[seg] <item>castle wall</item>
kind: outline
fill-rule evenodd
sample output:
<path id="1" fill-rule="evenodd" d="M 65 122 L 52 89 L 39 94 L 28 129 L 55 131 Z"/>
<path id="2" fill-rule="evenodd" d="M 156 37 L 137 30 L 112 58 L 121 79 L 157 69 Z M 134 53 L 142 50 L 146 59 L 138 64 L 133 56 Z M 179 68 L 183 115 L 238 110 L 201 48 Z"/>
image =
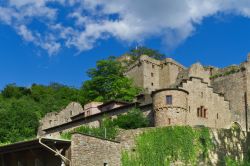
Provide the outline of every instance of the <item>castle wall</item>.
<path id="1" fill-rule="evenodd" d="M 216 78 L 212 80 L 212 85 L 214 89 L 217 93 L 221 93 L 225 95 L 225 99 L 230 101 L 230 109 L 233 113 L 232 121 L 238 122 L 245 131 L 246 127 L 245 122 L 246 124 L 245 115 L 245 99 L 244 95 L 246 91 L 246 75 L 244 70 L 243 72 L 239 72 L 221 77 Z"/>
<path id="2" fill-rule="evenodd" d="M 186 89 L 189 93 L 188 98 L 188 106 L 189 106 L 187 114 L 186 123 L 187 125 L 196 126 L 204 126 L 212 128 L 230 128 L 230 127 L 232 123 L 232 119 L 231 118 L 232 114 L 229 107 L 229 102 L 224 100 L 226 99 L 225 98 L 216 93 L 213 92 L 213 88 L 209 87 L 207 83 L 203 82 L 203 80 L 198 78 L 191 78 L 191 80 L 189 80 L 185 83 L 182 84 L 182 89 Z"/>
<path id="3" fill-rule="evenodd" d="M 60 133 L 66 132 L 83 125 L 94 127 L 100 127 L 100 123 L 103 118 L 103 117 L 107 116 L 108 117 L 115 118 L 119 115 L 127 113 L 130 110 L 136 106 L 133 104 L 127 106 L 119 108 L 115 108 L 114 110 L 110 111 L 104 112 L 94 115 L 84 118 L 78 119 L 74 121 L 57 126 L 56 126 L 52 128 L 45 129 L 43 134 L 42 135 L 46 137 L 60 138 Z M 153 125 L 152 105 L 150 104 L 148 105 L 143 106 L 140 108 L 144 115 L 148 117 L 150 121 L 150 124 Z"/>
<path id="4" fill-rule="evenodd" d="M 185 69 L 184 68 L 184 67 L 173 60 L 169 58 L 168 58 L 161 62 L 161 66 L 162 66 L 159 72 L 160 72 L 160 79 L 159 77 L 160 83 L 160 88 L 168 88 L 168 87 L 176 82 L 179 72 L 180 72 Z"/>
<path id="5" fill-rule="evenodd" d="M 129 69 L 125 74 L 128 78 L 132 79 L 135 86 L 139 87 L 144 88 L 143 85 L 144 80 L 143 73 L 143 68 L 141 62 L 136 62 L 136 63 L 131 65 L 129 68 Z"/>
<path id="6" fill-rule="evenodd" d="M 186 122 L 187 101 L 188 92 L 186 92 L 181 90 L 169 89 L 165 89 L 167 90 L 162 90 L 158 92 L 157 92 L 153 95 L 154 115 L 155 125 L 156 127 L 160 126 L 179 125 L 184 125 Z M 167 104 L 166 101 L 166 96 L 171 96 L 172 98 L 172 104 Z"/>
<path id="7" fill-rule="evenodd" d="M 250 134 L 246 132 L 224 129 L 210 129 L 210 135 L 215 148 L 212 148 L 209 152 L 209 159 L 206 161 L 198 161 L 200 162 L 196 164 L 198 165 L 225 165 L 225 161 L 224 161 L 226 156 L 230 157 L 235 160 L 242 160 L 247 158 L 249 154 L 248 155 L 249 152 Z M 153 130 L 155 129 L 153 128 L 140 128 L 142 129 L 127 130 L 121 131 L 119 135 L 117 136 L 116 140 L 120 142 L 121 146 L 121 149 L 131 153 L 133 153 L 136 146 L 136 138 L 141 134 L 148 131 Z M 184 162 L 183 165 L 185 165 Z"/>
<path id="8" fill-rule="evenodd" d="M 90 136 L 79 134 L 78 135 L 77 133 L 72 135 L 71 152 L 71 160 L 72 166 L 101 166 L 105 165 L 105 163 L 110 166 L 118 166 L 120 165 L 121 157 L 121 153 L 120 144 L 117 142 L 110 141 L 108 140 L 97 138 Z"/>
<path id="9" fill-rule="evenodd" d="M 162 61 L 156 60 L 145 55 L 142 55 L 139 60 L 130 66 L 129 65 L 128 70 L 125 74 L 125 75 L 134 80 L 134 84 L 139 87 L 144 88 L 145 92 L 150 93 L 155 90 L 169 87 L 170 85 L 175 83 L 179 72 L 183 70 L 184 68 L 182 65 L 169 58 L 166 59 Z"/>

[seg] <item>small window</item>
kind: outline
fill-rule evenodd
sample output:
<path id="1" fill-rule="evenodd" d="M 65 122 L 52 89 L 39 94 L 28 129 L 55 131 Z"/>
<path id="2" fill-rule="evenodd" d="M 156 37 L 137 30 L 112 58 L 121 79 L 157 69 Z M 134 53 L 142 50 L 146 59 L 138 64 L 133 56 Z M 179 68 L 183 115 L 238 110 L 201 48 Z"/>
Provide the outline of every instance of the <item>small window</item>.
<path id="1" fill-rule="evenodd" d="M 108 163 L 104 163 L 104 166 L 108 166 Z"/>
<path id="2" fill-rule="evenodd" d="M 152 64 L 152 68 L 156 67 L 154 66 L 156 65 Z"/>
<path id="3" fill-rule="evenodd" d="M 219 119 L 219 114 L 217 112 L 217 119 Z"/>
<path id="4" fill-rule="evenodd" d="M 168 124 L 171 125 L 171 120 L 172 119 L 168 118 Z"/>
<path id="5" fill-rule="evenodd" d="M 207 117 L 206 113 L 207 115 L 207 109 L 204 109 L 203 117 L 206 118 Z"/>
<path id="6" fill-rule="evenodd" d="M 151 86 L 154 86 L 154 83 L 151 83 Z"/>
<path id="7" fill-rule="evenodd" d="M 151 77 L 154 77 L 154 73 L 151 73 Z"/>
<path id="8" fill-rule="evenodd" d="M 70 110 L 70 116 L 74 115 L 73 114 L 72 110 L 71 112 Z"/>
<path id="9" fill-rule="evenodd" d="M 52 124 L 52 120 L 49 120 L 49 124 Z"/>
<path id="10" fill-rule="evenodd" d="M 168 105 L 172 105 L 172 95 L 167 95 L 166 98 L 166 104 Z"/>
<path id="11" fill-rule="evenodd" d="M 200 108 L 197 108 L 197 117 L 200 117 Z"/>

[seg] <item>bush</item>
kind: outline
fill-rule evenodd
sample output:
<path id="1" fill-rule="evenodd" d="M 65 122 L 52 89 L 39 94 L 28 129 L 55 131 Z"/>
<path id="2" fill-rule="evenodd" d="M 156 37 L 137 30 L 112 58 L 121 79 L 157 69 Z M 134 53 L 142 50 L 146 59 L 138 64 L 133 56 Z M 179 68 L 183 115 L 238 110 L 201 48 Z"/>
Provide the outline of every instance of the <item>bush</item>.
<path id="1" fill-rule="evenodd" d="M 118 128 L 113 125 L 111 120 L 107 118 L 104 118 L 103 122 L 102 120 L 102 124 L 101 127 L 95 128 L 97 127 L 82 126 L 78 128 L 74 129 L 73 130 L 69 132 L 65 132 L 61 134 L 61 137 L 64 139 L 71 139 L 72 133 L 76 133 L 74 132 L 85 134 L 91 135 L 97 137 L 99 137 L 107 139 L 111 139 L 111 140 L 115 138 L 118 132 Z"/>
<path id="2" fill-rule="evenodd" d="M 119 115 L 116 119 L 113 120 L 113 125 L 123 129 L 133 129 L 147 127 L 149 126 L 149 122 L 148 118 L 146 118 L 140 110 L 136 108 L 132 108 L 128 113 L 123 115 Z"/>

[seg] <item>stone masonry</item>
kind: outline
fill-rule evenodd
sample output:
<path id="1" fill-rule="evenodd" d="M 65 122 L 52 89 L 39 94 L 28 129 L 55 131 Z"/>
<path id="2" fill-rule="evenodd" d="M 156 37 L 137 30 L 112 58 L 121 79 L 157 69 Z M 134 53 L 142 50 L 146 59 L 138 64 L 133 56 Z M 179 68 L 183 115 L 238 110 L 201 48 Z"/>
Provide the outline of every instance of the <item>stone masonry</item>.
<path id="1" fill-rule="evenodd" d="M 71 166 L 120 166 L 121 156 L 121 150 L 120 143 L 118 142 L 111 141 L 94 137 L 75 133 L 72 137 L 71 150 Z"/>
<path id="2" fill-rule="evenodd" d="M 53 132 L 58 136 L 63 132 L 82 125 L 88 125 L 94 127 L 100 127 L 102 118 L 106 115 L 115 118 L 120 114 L 124 114 L 134 107 L 140 108 L 145 115 L 150 119 L 152 127 L 175 125 L 206 126 L 212 128 L 221 128 L 228 129 L 233 123 L 237 123 L 244 131 L 250 130 L 250 111 L 249 107 L 250 99 L 250 55 L 246 61 L 239 65 L 230 66 L 225 68 L 218 68 L 210 66 L 203 66 L 199 63 L 194 64 L 187 68 L 170 58 L 161 61 L 142 55 L 138 60 L 130 64 L 124 74 L 133 80 L 135 85 L 144 89 L 143 93 L 139 95 L 137 99 L 132 103 L 113 101 L 105 103 L 93 102 L 87 104 L 83 107 L 78 103 L 72 103 L 60 112 L 47 114 L 41 121 L 38 135 L 53 136 Z M 129 60 L 129 58 L 119 58 L 120 61 L 125 60 Z"/>

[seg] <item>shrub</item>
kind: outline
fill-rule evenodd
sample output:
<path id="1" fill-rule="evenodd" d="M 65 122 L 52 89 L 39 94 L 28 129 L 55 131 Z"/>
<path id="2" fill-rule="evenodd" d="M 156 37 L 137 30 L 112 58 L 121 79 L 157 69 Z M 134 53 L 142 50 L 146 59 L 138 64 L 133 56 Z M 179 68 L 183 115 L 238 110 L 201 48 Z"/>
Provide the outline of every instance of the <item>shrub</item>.
<path id="1" fill-rule="evenodd" d="M 118 131 L 117 127 L 113 126 L 112 121 L 110 119 L 104 118 L 104 121 L 103 119 L 101 127 L 96 128 L 96 127 L 83 126 L 76 128 L 69 132 L 65 132 L 61 134 L 61 138 L 66 139 L 71 139 L 72 133 L 76 133 L 75 132 L 79 133 L 86 134 L 90 135 L 107 139 L 114 139 L 116 136 L 118 132 Z"/>
<path id="2" fill-rule="evenodd" d="M 133 129 L 147 127 L 149 126 L 149 122 L 148 118 L 144 116 L 140 109 L 134 108 L 133 108 L 126 114 L 120 115 L 115 119 L 113 121 L 113 125 L 123 129 Z"/>

